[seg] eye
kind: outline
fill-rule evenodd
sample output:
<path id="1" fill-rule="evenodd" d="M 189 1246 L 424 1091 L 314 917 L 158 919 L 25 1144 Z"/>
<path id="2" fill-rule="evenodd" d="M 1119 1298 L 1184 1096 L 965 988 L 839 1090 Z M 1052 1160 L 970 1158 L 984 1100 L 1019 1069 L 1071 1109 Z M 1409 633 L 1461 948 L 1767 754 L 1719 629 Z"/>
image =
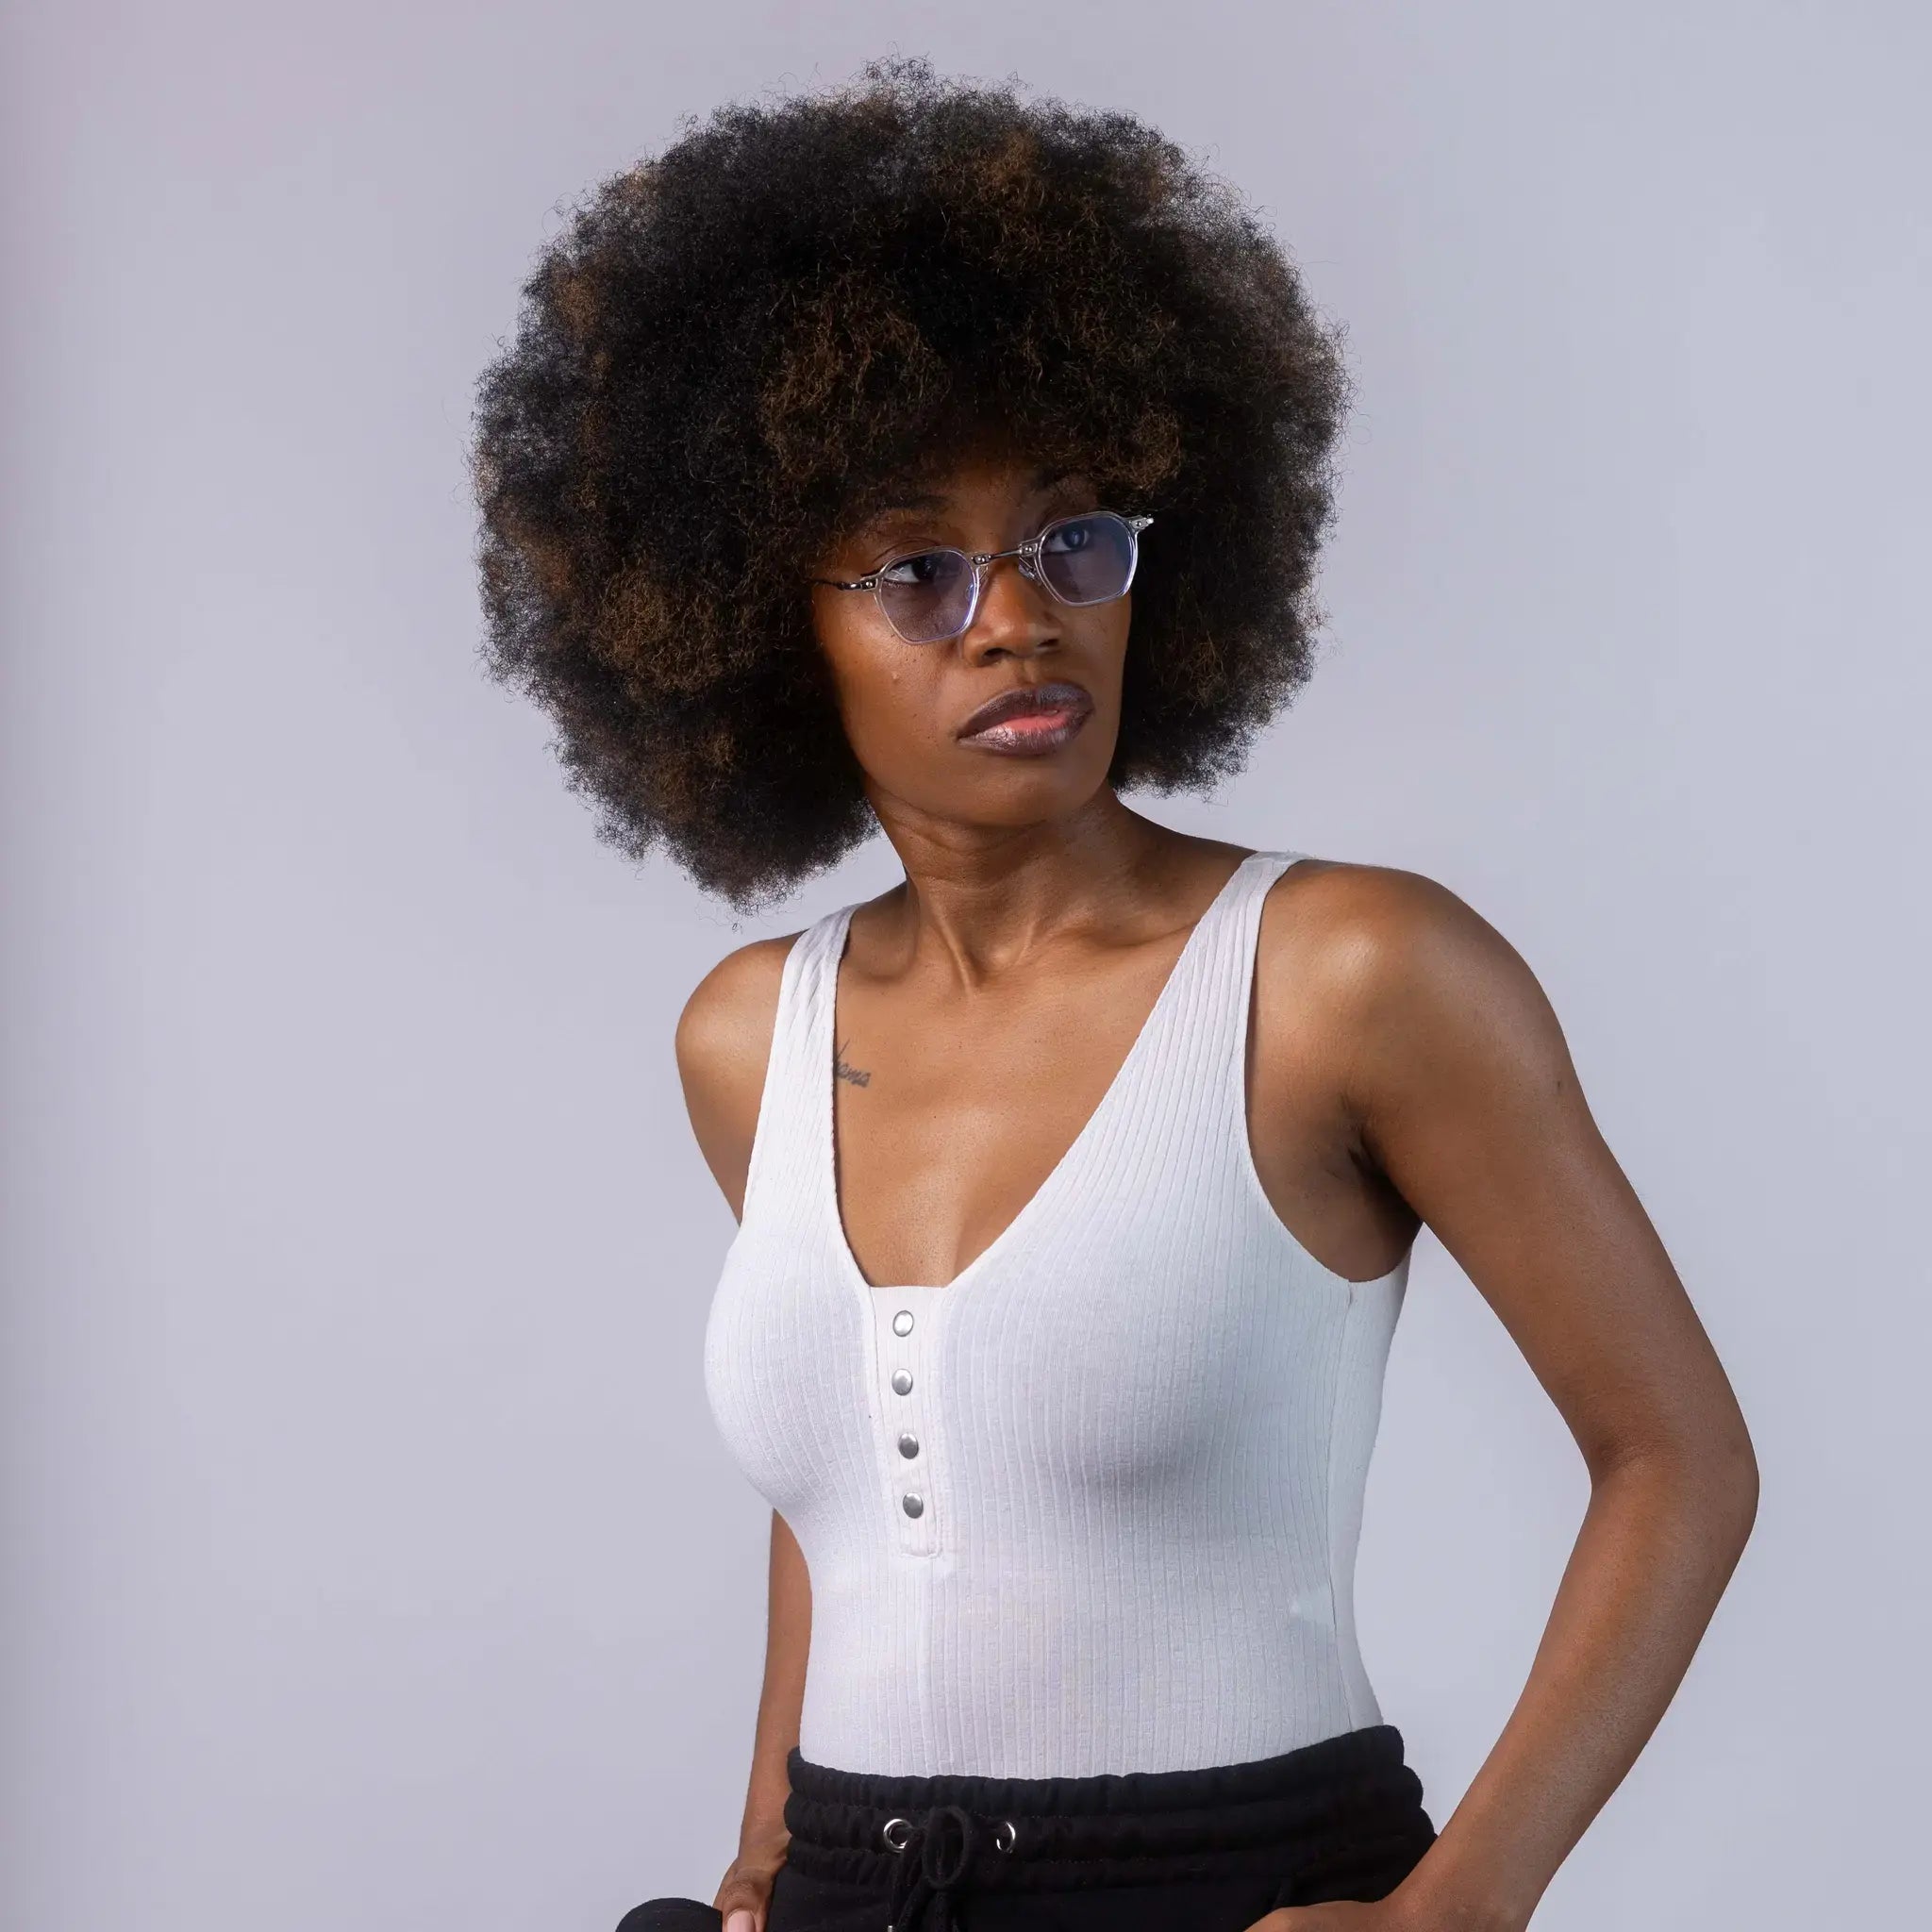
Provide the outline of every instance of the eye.
<path id="1" fill-rule="evenodd" d="M 945 581 L 959 566 L 959 553 L 947 549 L 934 549 L 901 558 L 888 565 L 879 573 L 883 581 L 890 584 L 926 587 Z"/>
<path id="2" fill-rule="evenodd" d="M 1096 535 L 1093 519 L 1090 517 L 1080 517 L 1064 522 L 1048 532 L 1041 547 L 1046 554 L 1060 555 L 1076 553 L 1091 546 Z"/>

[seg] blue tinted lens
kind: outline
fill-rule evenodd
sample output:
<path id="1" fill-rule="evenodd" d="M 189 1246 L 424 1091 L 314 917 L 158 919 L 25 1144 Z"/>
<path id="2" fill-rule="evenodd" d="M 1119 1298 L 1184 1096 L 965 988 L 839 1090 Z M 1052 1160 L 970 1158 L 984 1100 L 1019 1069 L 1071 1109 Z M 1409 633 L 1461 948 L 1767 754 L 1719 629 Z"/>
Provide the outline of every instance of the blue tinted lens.
<path id="1" fill-rule="evenodd" d="M 1043 533 L 1039 560 L 1041 575 L 1054 593 L 1069 605 L 1084 605 L 1108 601 L 1122 596 L 1130 584 L 1136 558 L 1135 535 L 1124 519 L 1113 512 L 1098 511 L 1058 521 Z"/>
<path id="2" fill-rule="evenodd" d="M 895 560 L 881 573 L 878 596 L 890 622 L 905 640 L 916 642 L 940 641 L 962 631 L 971 603 L 974 575 L 970 559 L 957 549 L 935 549 Z"/>

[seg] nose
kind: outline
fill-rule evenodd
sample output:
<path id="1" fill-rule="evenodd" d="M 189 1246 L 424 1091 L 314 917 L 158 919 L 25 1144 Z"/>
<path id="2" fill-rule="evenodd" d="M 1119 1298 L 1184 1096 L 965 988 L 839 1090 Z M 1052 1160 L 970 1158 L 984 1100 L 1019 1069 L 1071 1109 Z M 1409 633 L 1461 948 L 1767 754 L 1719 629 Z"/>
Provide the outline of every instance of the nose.
<path id="1" fill-rule="evenodd" d="M 1056 645 L 1059 638 L 1058 604 L 1043 587 L 1024 574 L 1018 558 L 1003 556 L 988 565 L 974 619 L 959 641 L 970 663 L 990 662 L 1004 655 L 1024 656 Z"/>

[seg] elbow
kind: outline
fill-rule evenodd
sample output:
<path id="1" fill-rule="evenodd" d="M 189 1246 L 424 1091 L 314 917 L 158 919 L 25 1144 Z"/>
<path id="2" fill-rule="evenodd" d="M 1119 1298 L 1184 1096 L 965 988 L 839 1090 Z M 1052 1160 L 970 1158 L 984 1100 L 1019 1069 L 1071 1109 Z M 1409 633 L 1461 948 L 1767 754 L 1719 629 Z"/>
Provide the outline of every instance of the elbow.
<path id="1" fill-rule="evenodd" d="M 1734 1525 L 1737 1546 L 1741 1550 L 1755 1524 L 1760 1491 L 1759 1465 L 1747 1425 L 1733 1398 L 1724 1424 L 1697 1447 L 1696 1457 L 1701 1487 L 1719 1517 Z"/>
<path id="2" fill-rule="evenodd" d="M 1747 1429 L 1739 1417 L 1734 1426 L 1718 1433 L 1705 1432 L 1666 1441 L 1652 1439 L 1605 1459 L 1604 1473 L 1657 1485 L 1670 1496 L 1678 1514 L 1696 1520 L 1702 1541 L 1709 1547 L 1728 1547 L 1734 1558 L 1743 1550 L 1755 1526 L 1760 1493 L 1759 1465 Z"/>
<path id="3" fill-rule="evenodd" d="M 1740 1431 L 1738 1442 L 1724 1461 L 1724 1478 L 1737 1516 L 1737 1538 L 1740 1550 L 1748 1540 L 1756 1522 L 1759 1496 L 1759 1467 L 1748 1432 Z"/>

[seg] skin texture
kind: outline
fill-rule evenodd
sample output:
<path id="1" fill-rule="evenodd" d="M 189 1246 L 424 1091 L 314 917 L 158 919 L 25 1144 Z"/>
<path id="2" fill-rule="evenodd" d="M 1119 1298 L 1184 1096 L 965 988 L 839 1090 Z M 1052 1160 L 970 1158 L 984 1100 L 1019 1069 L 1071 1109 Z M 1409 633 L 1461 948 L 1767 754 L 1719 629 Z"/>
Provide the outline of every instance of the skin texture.
<path id="1" fill-rule="evenodd" d="M 1427 1223 L 1491 1306 L 1572 1432 L 1591 1478 L 1591 1497 L 1528 1678 L 1494 1748 L 1422 1863 L 1388 1900 L 1278 1909 L 1256 1932 L 1425 1932 L 1524 1926 L 1553 1874 L 1636 1757 L 1673 1697 L 1751 1530 L 1758 1494 L 1756 1457 L 1730 1386 L 1655 1229 L 1591 1119 L 1555 1014 L 1524 960 L 1479 915 L 1438 883 L 1397 869 L 1303 860 L 1272 887 L 1260 922 L 1248 1061 L 1250 1144 L 1265 1192 L 1285 1224 L 1320 1261 L 1357 1281 L 1386 1273 Z M 1075 611 L 1058 605 L 1007 563 L 995 569 L 973 629 L 946 646 L 906 646 L 865 595 L 814 589 L 812 619 L 868 795 L 908 876 L 854 914 L 838 991 L 839 1058 L 853 1074 L 834 1083 L 840 1208 L 853 1253 L 870 1280 L 947 1283 L 1008 1224 L 1076 1134 L 1116 1072 L 1192 926 L 1245 850 L 1170 831 L 1127 808 L 1107 783 L 1132 600 Z M 784 958 L 796 935 L 745 945 L 720 962 L 690 997 L 675 1041 L 692 1128 L 734 1214 L 740 1210 Z M 731 1932 L 759 1927 L 784 1846 L 785 1754 L 796 1741 L 809 1638 L 810 1583 L 796 1541 L 773 1516 L 769 1650 L 739 1857 L 716 1893 Z M 850 536 L 823 558 L 821 575 L 851 578 L 920 541 L 991 551 L 1012 546 L 1062 508 L 1086 507 L 1078 475 L 1043 486 L 1034 462 L 991 453 L 958 466 L 928 507 Z M 1003 759 L 956 741 L 956 725 L 998 689 L 1052 678 L 1085 684 L 1096 709 L 1072 743 L 1039 759 Z"/>

